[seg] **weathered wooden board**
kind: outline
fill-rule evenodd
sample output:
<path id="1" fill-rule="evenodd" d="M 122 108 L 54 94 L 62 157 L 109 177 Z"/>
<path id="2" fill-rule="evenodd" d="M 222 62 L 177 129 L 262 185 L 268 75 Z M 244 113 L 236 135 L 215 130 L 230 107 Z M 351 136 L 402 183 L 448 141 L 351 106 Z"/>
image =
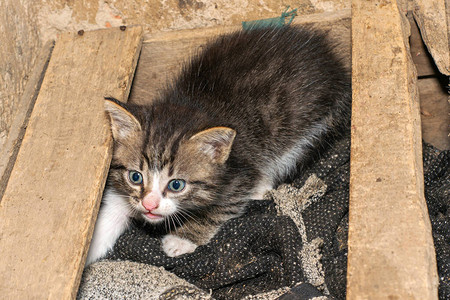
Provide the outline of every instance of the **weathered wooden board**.
<path id="1" fill-rule="evenodd" d="M 423 78 L 418 81 L 421 111 L 422 127 L 422 132 L 423 140 L 428 143 L 441 150 L 450 150 L 450 135 L 449 137 L 450 111 L 449 97 L 448 93 L 441 84 L 438 78 Z"/>
<path id="2" fill-rule="evenodd" d="M 419 79 L 417 83 L 419 91 L 421 113 L 422 135 L 424 141 L 431 144 L 441 150 L 450 149 L 450 138 L 449 134 L 450 114 L 450 106 L 448 102 L 448 94 L 446 88 L 448 81 L 439 71 L 431 55 L 428 51 L 423 41 L 418 27 L 411 12 L 407 15 L 411 29 L 411 34 L 410 39 L 411 55 L 416 68 Z"/>
<path id="3" fill-rule="evenodd" d="M 99 31 L 62 34 L 56 43 L 18 155 L 0 205 L 0 298 L 13 299 L 66 299 L 75 298 L 84 264 L 111 157 L 111 140 L 108 121 L 104 113 L 104 96 L 112 96 L 126 101 L 128 95 L 142 41 L 142 28 L 132 27 L 125 30 L 113 29 Z"/>
<path id="4" fill-rule="evenodd" d="M 448 1 L 446 6 L 446 0 L 413 0 L 413 13 L 421 32 L 422 37 L 440 72 L 447 75 L 450 75 L 450 49 L 449 45 L 450 31 L 450 24 L 447 23 L 450 17 L 449 15 L 450 11 Z"/>
<path id="5" fill-rule="evenodd" d="M 1 199 L 7 184 L 8 180 L 16 159 L 28 122 L 30 116 L 36 100 L 54 45 L 54 41 L 49 41 L 41 50 L 38 56 L 36 64 L 32 73 L 28 81 L 23 94 L 18 104 L 18 107 L 10 128 L 8 136 L 5 141 L 0 150 L 0 199 Z"/>
<path id="6" fill-rule="evenodd" d="M 407 15 L 409 22 L 411 30 L 410 43 L 411 54 L 412 58 L 417 70 L 417 74 L 419 77 L 428 76 L 434 76 L 439 73 L 439 72 L 430 53 L 428 51 L 422 39 L 418 26 L 413 17 L 412 13 Z"/>
<path id="7" fill-rule="evenodd" d="M 144 42 L 140 61 L 136 71 L 136 75 L 130 97 L 130 101 L 141 104 L 148 103 L 160 93 L 170 79 L 174 77 L 178 73 L 183 62 L 198 51 L 210 40 L 220 35 L 241 29 L 241 26 L 229 26 L 225 27 L 219 27 L 156 33 L 148 35 Z M 350 10 L 344 10 L 335 13 L 317 14 L 306 16 L 299 16 L 294 19 L 293 25 L 312 24 L 317 28 L 330 31 L 329 36 L 340 46 L 338 51 L 342 56 L 348 67 L 350 66 Z"/>
<path id="8" fill-rule="evenodd" d="M 416 73 L 409 53 L 407 20 L 403 14 L 407 11 L 398 7 L 396 1 L 376 1 L 352 0 L 352 84 L 353 93 L 349 235 L 349 245 L 347 283 L 347 299 L 437 299 L 437 271 L 430 223 L 424 196 L 420 119 L 416 82 Z"/>

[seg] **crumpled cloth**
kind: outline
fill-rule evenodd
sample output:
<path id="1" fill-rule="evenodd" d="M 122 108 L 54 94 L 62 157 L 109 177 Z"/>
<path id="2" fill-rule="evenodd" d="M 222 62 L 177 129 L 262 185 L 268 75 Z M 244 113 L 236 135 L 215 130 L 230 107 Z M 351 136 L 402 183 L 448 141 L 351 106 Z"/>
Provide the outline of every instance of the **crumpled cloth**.
<path id="1" fill-rule="evenodd" d="M 349 179 L 350 157 L 350 138 L 346 137 L 340 140 L 311 165 L 305 168 L 289 182 L 268 193 L 265 200 L 250 201 L 247 213 L 241 217 L 228 221 L 207 245 L 199 246 L 195 252 L 172 258 L 165 255 L 161 248 L 160 236 L 145 225 L 136 223 L 120 237 L 113 250 L 108 253 L 106 260 L 127 260 L 157 266 L 161 266 L 179 277 L 211 294 L 214 299 L 240 299 L 246 296 L 250 299 L 263 299 L 256 295 L 277 290 L 288 290 L 282 298 L 297 295 L 299 299 L 331 298 L 345 299 L 347 252 Z M 426 144 L 423 149 L 424 153 L 424 166 L 425 192 L 432 225 L 440 280 L 439 299 L 450 299 L 450 199 L 449 195 L 450 185 L 450 151 L 440 151 Z"/>

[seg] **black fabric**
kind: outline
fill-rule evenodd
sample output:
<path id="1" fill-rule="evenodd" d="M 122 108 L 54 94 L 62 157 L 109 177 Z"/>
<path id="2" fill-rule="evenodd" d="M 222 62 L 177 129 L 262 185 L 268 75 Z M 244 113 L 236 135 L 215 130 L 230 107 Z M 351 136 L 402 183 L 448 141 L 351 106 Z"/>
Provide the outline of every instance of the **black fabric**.
<path id="1" fill-rule="evenodd" d="M 298 229 L 293 221 L 287 216 L 277 216 L 274 201 L 266 201 L 251 201 L 248 211 L 244 216 L 227 222 L 209 244 L 200 247 L 193 253 L 174 258 L 167 257 L 161 249 L 160 238 L 140 224 L 136 224 L 120 237 L 113 251 L 109 253 L 107 259 L 130 260 L 164 267 L 184 279 L 208 291 L 212 289 L 212 297 L 219 299 L 238 299 L 244 296 L 270 291 L 286 286 L 293 287 L 300 282 L 304 282 L 306 277 L 299 256 L 303 245 Z M 344 138 L 318 159 L 316 163 L 305 169 L 289 184 L 300 189 L 311 174 L 316 174 L 327 186 L 325 194 L 313 202 L 301 213 L 309 241 L 318 238 L 322 239 L 321 259 L 326 288 L 332 296 L 338 299 L 345 299 L 347 252 L 349 176 L 350 138 Z M 433 231 L 433 236 L 436 250 L 440 282 L 439 299 L 450 299 L 450 239 L 449 194 L 450 182 L 449 159 L 450 151 L 441 151 L 424 144 L 424 166 L 425 190 Z M 308 299 L 316 296 L 317 290 L 312 289 L 310 294 L 306 288 L 306 294 L 296 299 Z M 296 296 L 294 288 L 288 294 Z"/>
<path id="2" fill-rule="evenodd" d="M 184 279 L 206 290 L 213 289 L 213 297 L 220 299 L 238 299 L 246 295 L 259 293 L 276 289 L 280 287 L 291 286 L 303 280 L 301 265 L 297 254 L 302 245 L 296 226 L 290 218 L 281 216 L 277 217 L 273 202 L 269 201 L 252 201 L 245 217 L 238 218 L 231 220 L 224 225 L 218 233 L 207 245 L 201 246 L 193 253 L 173 258 L 165 256 L 161 248 L 160 237 L 152 235 L 151 231 L 141 226 L 133 226 L 123 235 L 119 239 L 108 259 L 125 259 L 164 267 Z"/>
<path id="3" fill-rule="evenodd" d="M 315 297 L 319 297 L 323 295 L 313 286 L 307 283 L 302 283 L 294 287 L 288 292 L 277 298 L 277 300 L 299 300 L 299 299 L 303 300 L 314 299 Z"/>
<path id="4" fill-rule="evenodd" d="M 429 145 L 425 144 L 423 148 L 424 164 L 424 173 L 425 195 L 427 201 L 428 209 L 432 227 L 432 231 L 436 253 L 439 281 L 439 299 L 444 300 L 450 299 L 450 150 L 445 151 L 441 151 Z"/>
<path id="5" fill-rule="evenodd" d="M 346 291 L 347 249 L 348 217 L 348 207 L 350 171 L 350 136 L 339 141 L 316 162 L 309 168 L 303 171 L 299 177 L 293 181 L 292 185 L 298 188 L 300 188 L 311 174 L 316 174 L 327 186 L 326 192 L 321 198 L 310 205 L 303 213 L 303 218 L 305 225 L 307 235 L 310 239 L 319 238 L 323 239 L 322 254 L 322 262 L 326 285 L 331 295 L 338 299 L 345 299 Z"/>

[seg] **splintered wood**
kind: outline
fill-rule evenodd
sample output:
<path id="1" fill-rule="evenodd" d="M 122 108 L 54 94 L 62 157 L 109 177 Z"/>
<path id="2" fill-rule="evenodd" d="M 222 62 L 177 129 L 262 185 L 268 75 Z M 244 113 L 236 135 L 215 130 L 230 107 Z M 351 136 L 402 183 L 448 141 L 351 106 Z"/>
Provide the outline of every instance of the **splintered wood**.
<path id="1" fill-rule="evenodd" d="M 421 31 L 422 38 L 427 46 L 429 51 L 433 57 L 437 67 L 442 74 L 450 75 L 450 52 L 449 48 L 450 28 L 450 6 L 446 0 L 415 0 L 409 5 L 412 5 L 414 17 Z"/>
<path id="2" fill-rule="evenodd" d="M 112 143 L 108 121 L 104 113 L 104 96 L 113 96 L 126 102 L 142 42 L 142 28 L 130 27 L 125 30 L 113 29 L 89 32 L 62 34 L 56 43 L 14 167 L 0 205 L 0 299 L 62 299 L 75 298 L 110 162 Z"/>
<path id="3" fill-rule="evenodd" d="M 347 299 L 437 299 L 437 275 L 435 253 L 431 232 L 431 227 L 424 195 L 420 121 L 416 74 L 411 59 L 407 42 L 409 29 L 404 15 L 407 11 L 397 5 L 397 1 L 376 1 L 354 0 L 352 4 L 352 86 L 353 92 L 351 166 L 347 288 Z"/>

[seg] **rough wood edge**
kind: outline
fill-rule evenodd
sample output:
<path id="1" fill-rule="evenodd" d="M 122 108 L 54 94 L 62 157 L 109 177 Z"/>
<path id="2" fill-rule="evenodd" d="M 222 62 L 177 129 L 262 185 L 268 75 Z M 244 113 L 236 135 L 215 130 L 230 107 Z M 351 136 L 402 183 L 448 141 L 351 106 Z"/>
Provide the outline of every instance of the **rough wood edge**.
<path id="1" fill-rule="evenodd" d="M 112 139 L 108 134 L 108 138 L 104 140 L 105 152 L 105 166 L 98 169 L 98 178 L 103 178 L 95 186 L 97 191 L 95 197 L 95 204 L 92 211 L 79 229 L 85 240 L 76 245 L 76 254 L 74 251 L 74 260 L 69 262 L 68 265 L 60 267 L 70 268 L 70 275 L 67 276 L 68 280 L 61 289 L 50 289 L 46 298 L 56 298 L 57 294 L 65 298 L 75 299 L 77 294 L 89 245 L 95 223 L 97 213 L 99 208 L 103 190 L 107 176 L 112 153 Z M 130 90 L 140 51 L 142 47 L 143 35 L 143 31 L 140 26 L 135 26 L 135 35 L 140 39 L 136 45 L 133 43 L 134 51 L 133 49 L 132 63 L 128 65 L 133 71 L 128 73 L 128 76 L 118 78 L 117 87 L 113 89 L 112 94 L 103 96 L 113 96 L 122 101 L 126 101 Z M 23 292 L 34 299 L 33 292 L 26 288 L 19 283 L 11 289 L 12 286 L 0 281 L 0 289 L 2 294 L 7 298 L 12 297 L 18 292 Z M 1 242 L 6 236 L 10 236 L 9 233 L 4 231 L 5 225 L 11 222 L 7 218 L 3 217 L 0 223 L 0 246 L 4 247 L 5 243 Z M 68 33 L 63 33 L 58 40 L 67 40 L 73 38 L 80 38 L 87 33 L 79 34 L 70 32 Z M 5 267 L 11 264 L 11 260 L 3 260 L 0 266 L 4 271 L 1 273 L 7 274 Z M 117 28 L 111 28 L 107 29 L 95 30 L 96 32 L 103 31 L 120 30 Z M 30 236 L 30 234 L 25 232 L 22 234 L 13 228 L 12 230 L 19 235 Z M 0 207 L 3 211 L 7 205 L 2 200 Z M 6 197 L 7 191 L 10 183 L 9 181 L 3 196 Z M 39 101 L 39 94 L 41 90 L 39 88 L 36 103 Z M 42 85 L 45 82 L 47 75 L 42 79 Z M 13 176 L 14 170 L 17 164 L 17 161 L 12 171 L 11 176 Z M 44 243 L 48 237 L 41 237 Z M 28 131 L 25 131 L 24 142 Z M 36 259 L 30 256 L 25 259 Z M 20 150 L 16 159 L 18 160 L 20 155 Z M 49 276 L 55 276 L 49 273 Z M 34 274 L 30 274 L 32 278 Z M 30 116 L 30 123 L 32 117 Z M 51 63 L 51 58 L 49 64 Z"/>
<path id="2" fill-rule="evenodd" d="M 76 299 L 83 272 L 88 251 L 98 213 L 106 182 L 106 180 L 109 170 L 109 166 L 112 156 L 112 138 L 108 141 L 110 142 L 108 150 L 108 163 L 102 174 L 103 181 L 99 189 L 99 193 L 97 194 L 96 205 L 91 218 L 90 225 L 87 229 L 87 240 L 82 250 L 82 254 L 81 263 L 78 269 L 74 269 L 75 275 L 74 285 L 71 288 L 71 299 Z M 127 102 L 130 93 L 133 80 L 143 43 L 144 36 L 142 27 L 138 25 L 133 25 L 119 30 L 125 30 L 134 29 L 141 33 L 139 42 L 136 46 L 135 53 L 131 66 L 133 71 L 129 73 L 128 78 L 123 78 L 123 80 L 120 84 L 121 86 L 125 85 L 125 88 L 122 94 L 104 95 L 105 96 L 112 96 L 123 102 Z M 104 29 L 94 30 L 90 32 L 99 32 L 111 30 L 116 30 L 119 28 L 108 28 Z M 75 33 L 66 33 L 70 35 Z"/>
<path id="3" fill-rule="evenodd" d="M 238 30 L 239 30 L 243 27 L 239 25 L 233 26 L 226 26 L 191 29 L 172 31 L 167 31 L 149 34 L 145 35 L 144 39 L 144 43 L 167 41 L 184 39 L 201 38 L 222 34 Z M 349 19 L 351 16 L 351 9 L 344 9 L 339 11 L 307 15 L 298 15 L 292 23 L 293 25 L 308 24 L 319 22 L 335 22 L 342 19 Z"/>
<path id="4" fill-rule="evenodd" d="M 407 18 L 409 22 L 410 26 L 411 33 L 410 42 L 410 46 L 412 58 L 415 64 L 419 78 L 423 76 L 436 76 L 439 72 L 436 67 L 432 58 L 423 42 L 423 40 L 416 22 L 413 16 L 412 11 L 408 11 Z"/>
<path id="5" fill-rule="evenodd" d="M 87 230 L 87 240 L 84 247 L 81 261 L 82 263 L 76 271 L 74 284 L 72 291 L 71 299 L 76 299 L 81 281 L 86 260 L 94 229 L 103 195 L 103 191 L 105 187 L 107 176 L 109 172 L 109 167 L 112 157 L 113 147 L 111 138 L 109 148 L 109 155 L 107 168 L 104 169 L 103 178 L 103 182 L 99 189 L 96 201 L 97 204 L 91 218 L 90 226 Z M 105 97 L 114 96 L 117 100 L 127 103 L 131 90 L 134 77 L 139 59 L 143 44 L 144 38 L 144 31 L 141 25 L 132 25 L 126 27 L 124 30 L 133 29 L 140 31 L 140 38 L 139 42 L 136 46 L 135 54 L 131 66 L 133 70 L 126 79 L 121 82 L 126 85 L 122 95 L 105 95 Z M 112 30 L 117 30 L 117 28 L 95 30 L 93 31 Z"/>
<path id="6" fill-rule="evenodd" d="M 437 289 L 438 285 L 435 252 L 431 232 L 431 227 L 424 195 L 421 138 L 416 71 L 411 60 L 408 43 L 409 30 L 405 6 L 401 1 L 397 2 L 352 0 L 352 17 L 353 101 L 349 224 L 347 284 L 347 299 L 437 299 Z M 371 92 L 380 77 L 385 77 L 389 82 L 402 81 L 397 87 L 406 98 L 402 103 L 394 100 L 398 93 L 380 96 Z M 383 53 L 387 55 L 383 58 L 383 69 L 375 74 L 373 70 L 380 67 L 372 58 Z M 377 143 L 381 136 L 392 142 L 388 145 L 382 144 L 383 150 Z M 360 47 L 373 49 L 368 51 L 371 54 L 364 55 Z M 393 226 L 392 217 L 404 216 L 400 220 L 396 219 L 397 224 Z M 406 135 L 402 137 L 393 131 L 392 126 Z M 368 13 L 377 13 L 378 18 L 367 18 Z M 386 130 L 391 130 L 396 139 L 386 134 Z M 367 31 L 373 31 L 372 39 L 368 37 Z M 379 86 L 383 92 L 391 87 Z M 391 62 L 391 67 L 384 68 L 387 62 Z M 399 109 L 392 109 L 393 101 Z M 366 92 L 361 94 L 361 83 L 363 87 Z M 370 122 L 371 115 L 377 122 Z M 398 186 L 388 182 L 392 179 Z M 406 114 L 394 117 L 400 112 Z M 385 172 L 390 169 L 394 175 Z M 374 30 L 384 27 L 381 32 Z M 407 154 L 409 158 L 399 158 Z M 373 36 L 380 41 L 378 45 Z M 373 198 L 374 191 L 379 194 Z M 418 223 L 412 224 L 411 218 Z M 390 151 L 394 151 L 394 155 L 389 155 Z M 382 44 L 389 39 L 389 44 Z M 387 253 L 386 247 L 392 252 Z M 365 75 L 358 79 L 358 75 Z M 406 224 L 400 223 L 407 220 Z"/>
<path id="7" fill-rule="evenodd" d="M 450 24 L 448 23 L 450 19 L 450 10 L 448 1 L 442 0 L 414 0 L 413 7 L 413 14 L 419 28 L 423 40 L 429 52 L 433 58 L 437 67 L 441 73 L 450 76 L 450 70 Z"/>
<path id="8" fill-rule="evenodd" d="M 55 42 L 52 40 L 46 43 L 41 49 L 36 61 L 36 63 L 19 103 L 16 114 L 11 124 L 10 131 L 5 143 L 2 147 L 0 153 L 0 203 L 5 190 L 19 150 L 25 131 L 42 83 L 51 55 Z"/>

